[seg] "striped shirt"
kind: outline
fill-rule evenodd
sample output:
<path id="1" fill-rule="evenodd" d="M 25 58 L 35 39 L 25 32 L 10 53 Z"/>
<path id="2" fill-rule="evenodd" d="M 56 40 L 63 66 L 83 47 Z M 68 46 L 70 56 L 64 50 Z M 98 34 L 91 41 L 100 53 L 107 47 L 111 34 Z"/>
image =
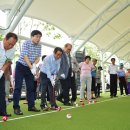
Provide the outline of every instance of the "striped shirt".
<path id="1" fill-rule="evenodd" d="M 14 56 L 15 48 L 16 47 L 10 48 L 12 49 L 6 50 L 4 48 L 4 43 L 2 42 L 0 42 L 0 70 L 2 68 L 6 61 L 8 59 L 12 60 Z"/>
<path id="2" fill-rule="evenodd" d="M 17 61 L 26 66 L 28 66 L 26 62 L 25 63 L 24 59 L 25 54 L 29 59 L 29 60 L 31 63 L 32 64 L 35 62 L 36 58 L 40 57 L 41 55 L 41 44 L 35 44 L 30 40 L 28 40 L 24 42 L 22 46 L 22 49 L 19 60 Z"/>
<path id="3" fill-rule="evenodd" d="M 99 69 L 96 73 L 96 83 L 101 83 L 101 73 Z"/>

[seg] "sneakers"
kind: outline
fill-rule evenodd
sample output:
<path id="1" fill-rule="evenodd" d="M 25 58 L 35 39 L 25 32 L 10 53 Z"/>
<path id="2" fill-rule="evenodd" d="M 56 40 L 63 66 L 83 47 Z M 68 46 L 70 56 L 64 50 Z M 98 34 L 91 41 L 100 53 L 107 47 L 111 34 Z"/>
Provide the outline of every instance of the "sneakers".
<path id="1" fill-rule="evenodd" d="M 69 103 L 64 103 L 65 106 L 72 106 L 72 104 L 68 102 Z"/>
<path id="2" fill-rule="evenodd" d="M 39 108 L 38 110 L 35 106 L 31 108 L 28 108 L 28 111 L 39 112 L 40 112 Z"/>
<path id="3" fill-rule="evenodd" d="M 43 106 L 45 107 L 41 106 L 41 110 L 44 111 L 48 111 L 50 108 L 47 106 Z"/>
<path id="4" fill-rule="evenodd" d="M 21 108 L 16 108 L 18 109 L 14 109 L 14 114 L 19 115 L 23 115 L 23 112 L 19 109 Z"/>
<path id="5" fill-rule="evenodd" d="M 74 106 L 77 104 L 75 101 L 71 101 L 71 105 Z"/>
<path id="6" fill-rule="evenodd" d="M 54 110 L 60 111 L 61 109 L 62 108 L 57 106 L 53 106 L 49 109 Z"/>
<path id="7" fill-rule="evenodd" d="M 90 104 L 91 102 L 91 100 L 87 100 L 87 103 Z"/>
<path id="8" fill-rule="evenodd" d="M 0 116 L 4 116 L 11 117 L 11 114 L 3 113 L 0 112 Z"/>
<path id="9" fill-rule="evenodd" d="M 80 102 L 83 102 L 83 99 L 80 99 Z"/>
<path id="10" fill-rule="evenodd" d="M 62 99 L 58 98 L 56 100 L 62 103 L 64 103 L 64 101 Z"/>
<path id="11" fill-rule="evenodd" d="M 93 104 L 97 102 L 96 98 L 95 100 L 93 100 L 92 104 L 93 102 Z"/>

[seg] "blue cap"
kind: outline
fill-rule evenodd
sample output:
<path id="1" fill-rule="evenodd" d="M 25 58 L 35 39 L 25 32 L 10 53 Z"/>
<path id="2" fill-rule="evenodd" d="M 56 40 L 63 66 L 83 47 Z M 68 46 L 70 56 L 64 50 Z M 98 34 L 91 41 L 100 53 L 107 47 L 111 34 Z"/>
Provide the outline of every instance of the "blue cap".
<path id="1" fill-rule="evenodd" d="M 120 66 L 124 66 L 123 63 L 120 63 Z"/>

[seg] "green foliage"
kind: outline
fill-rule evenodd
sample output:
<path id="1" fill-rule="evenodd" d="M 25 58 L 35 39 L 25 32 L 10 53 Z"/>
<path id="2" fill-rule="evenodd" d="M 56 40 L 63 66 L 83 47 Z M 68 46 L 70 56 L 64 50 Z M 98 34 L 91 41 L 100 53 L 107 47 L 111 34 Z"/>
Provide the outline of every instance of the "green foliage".
<path id="1" fill-rule="evenodd" d="M 18 26 L 18 31 L 20 35 L 23 31 L 24 33 L 26 29 L 28 31 L 30 30 L 31 31 L 35 29 L 37 29 L 41 31 L 42 31 L 43 35 L 45 35 L 54 39 L 60 39 L 62 38 L 61 34 L 57 33 L 57 31 L 58 29 L 52 25 L 49 24 L 49 23 L 41 21 L 41 20 L 36 19 L 28 17 L 23 17 Z"/>
<path id="2" fill-rule="evenodd" d="M 61 34 L 58 33 L 54 35 L 54 39 L 60 39 L 62 37 Z"/>
<path id="3" fill-rule="evenodd" d="M 98 49 L 95 45 L 90 44 L 86 44 L 84 47 L 87 55 L 89 55 L 93 58 L 97 58 L 95 59 L 100 60 L 100 53 Z"/>
<path id="4" fill-rule="evenodd" d="M 0 41 L 2 41 L 3 37 L 2 33 L 1 35 L 0 33 Z"/>
<path id="5" fill-rule="evenodd" d="M 93 44 L 92 43 L 88 43 L 84 46 L 86 55 L 87 55 L 91 56 L 92 60 L 93 58 L 97 59 L 97 66 L 100 66 L 101 65 L 100 52 L 97 47 Z"/>

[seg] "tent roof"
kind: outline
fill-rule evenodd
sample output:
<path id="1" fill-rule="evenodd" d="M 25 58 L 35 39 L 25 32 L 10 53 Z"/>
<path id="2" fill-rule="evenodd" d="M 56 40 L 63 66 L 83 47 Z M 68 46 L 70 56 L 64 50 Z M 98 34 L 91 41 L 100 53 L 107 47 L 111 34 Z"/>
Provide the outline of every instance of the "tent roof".
<path id="1" fill-rule="evenodd" d="M 129 47 L 130 47 L 130 15 L 130 0 L 76 0 L 33 0 L 32 4 L 30 6 L 26 12 L 25 15 L 45 21 L 56 26 L 62 30 L 71 37 L 75 39 L 78 38 L 78 39 L 82 39 L 86 41 L 86 42 L 83 43 L 87 43 L 87 41 L 91 41 L 99 47 L 99 49 L 106 51 L 110 51 L 118 56 L 122 58 L 130 51 Z M 4 7 L 13 7 L 15 0 L 1 0 L 0 5 L 0 9 Z M 120 37 L 124 34 L 125 34 L 121 39 Z M 102 27 L 100 28 L 98 30 L 98 27 Z"/>

